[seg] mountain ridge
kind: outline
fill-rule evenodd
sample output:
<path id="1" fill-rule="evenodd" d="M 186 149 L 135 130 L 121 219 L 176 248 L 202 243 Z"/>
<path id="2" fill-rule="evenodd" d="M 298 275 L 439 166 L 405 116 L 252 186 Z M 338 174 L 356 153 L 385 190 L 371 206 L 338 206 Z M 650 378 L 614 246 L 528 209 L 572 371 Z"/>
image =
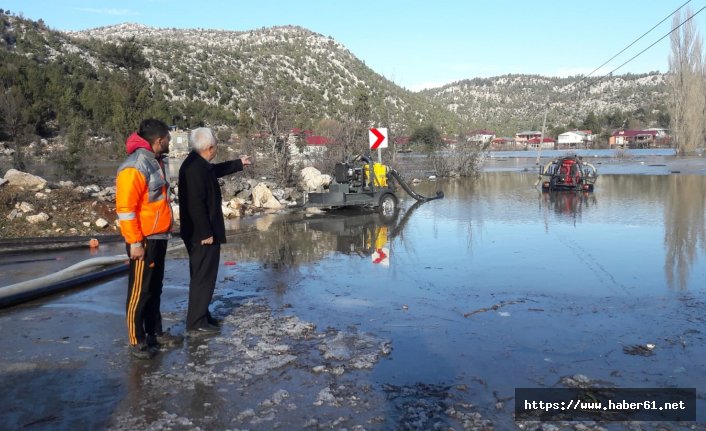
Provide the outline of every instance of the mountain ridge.
<path id="1" fill-rule="evenodd" d="M 575 88 L 578 81 L 592 81 L 580 76 L 566 78 L 511 74 L 488 78 L 468 78 L 439 87 L 413 92 L 378 74 L 336 40 L 297 25 L 287 25 L 246 30 L 156 28 L 137 23 L 124 23 L 78 31 L 55 31 L 38 22 L 14 19 L 14 32 L 18 37 L 33 39 L 30 50 L 22 55 L 36 55 L 42 61 L 63 61 L 68 55 L 78 55 L 95 69 L 115 70 L 116 66 L 107 63 L 99 51 L 109 44 L 121 44 L 133 39 L 150 64 L 143 74 L 170 102 L 196 101 L 227 112 L 235 119 L 243 112 L 253 116 L 253 108 L 266 92 L 275 92 L 288 108 L 291 126 L 314 128 L 321 120 L 348 117 L 362 94 L 369 107 L 369 125 L 387 126 L 401 134 L 409 134 L 419 126 L 432 124 L 448 135 L 478 128 L 494 129 L 499 135 L 539 127 L 548 100 L 547 120 L 548 128 L 579 126 L 588 115 L 630 117 L 634 124 L 647 126 L 665 122 L 667 88 L 664 75 L 659 73 L 617 75 L 604 78 L 577 95 Z M 38 40 L 38 36 L 44 39 L 44 48 Z"/>

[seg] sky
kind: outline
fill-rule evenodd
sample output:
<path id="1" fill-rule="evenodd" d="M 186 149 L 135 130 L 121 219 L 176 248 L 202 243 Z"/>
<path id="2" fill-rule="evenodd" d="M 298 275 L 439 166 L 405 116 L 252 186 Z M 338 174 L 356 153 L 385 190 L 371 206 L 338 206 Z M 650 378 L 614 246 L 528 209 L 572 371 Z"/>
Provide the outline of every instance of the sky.
<path id="1" fill-rule="evenodd" d="M 686 3 L 682 10 L 684 15 L 688 7 L 694 14 L 706 6 L 706 0 L 437 0 L 199 0 L 99 0 L 0 0 L 0 7 L 33 20 L 43 19 L 47 26 L 56 30 L 81 30 L 128 22 L 163 28 L 200 28 L 242 31 L 281 25 L 297 25 L 337 40 L 373 70 L 405 88 L 415 91 L 436 87 L 459 80 L 513 74 L 535 74 L 549 76 L 587 75 L 617 54 L 665 18 L 669 18 L 591 76 L 598 77 L 611 72 L 615 74 L 667 71 L 670 45 L 668 36 L 657 42 L 672 29 L 672 13 Z M 694 16 L 693 21 L 700 34 L 706 31 L 706 9 Z M 637 54 L 635 59 L 620 67 Z M 654 46 L 639 54 L 655 42 Z"/>

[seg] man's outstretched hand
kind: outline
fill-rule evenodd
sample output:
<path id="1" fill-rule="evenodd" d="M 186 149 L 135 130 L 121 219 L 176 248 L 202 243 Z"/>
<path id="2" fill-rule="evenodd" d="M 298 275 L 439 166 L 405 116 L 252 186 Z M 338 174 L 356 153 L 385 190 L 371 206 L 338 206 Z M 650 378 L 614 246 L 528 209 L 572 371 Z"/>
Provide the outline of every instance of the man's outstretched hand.
<path id="1" fill-rule="evenodd" d="M 247 165 L 251 165 L 252 163 L 250 159 L 250 156 L 246 155 L 241 155 L 240 158 L 241 161 L 244 166 Z"/>

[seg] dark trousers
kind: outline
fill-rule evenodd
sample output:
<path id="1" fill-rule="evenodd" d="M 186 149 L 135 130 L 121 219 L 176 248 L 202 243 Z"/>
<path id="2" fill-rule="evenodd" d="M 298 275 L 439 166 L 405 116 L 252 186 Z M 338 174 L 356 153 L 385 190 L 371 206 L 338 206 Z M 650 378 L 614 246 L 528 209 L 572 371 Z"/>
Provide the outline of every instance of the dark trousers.
<path id="1" fill-rule="evenodd" d="M 160 305 L 163 282 L 165 258 L 168 240 L 164 239 L 153 240 L 148 239 L 143 242 L 145 254 L 142 260 L 130 260 L 130 268 L 128 284 L 128 291 L 126 305 L 126 319 L 129 343 L 133 345 L 145 342 L 146 334 L 153 335 L 162 333 L 162 324 L 160 310 Z M 130 254 L 130 245 L 126 244 L 127 253 Z"/>
<path id="2" fill-rule="evenodd" d="M 220 258 L 220 244 L 205 245 L 197 244 L 192 244 L 187 247 L 189 255 L 190 281 L 189 288 L 189 297 L 186 324 L 186 329 L 190 330 L 194 329 L 207 324 L 209 313 L 208 307 L 212 299 L 215 288 Z"/>

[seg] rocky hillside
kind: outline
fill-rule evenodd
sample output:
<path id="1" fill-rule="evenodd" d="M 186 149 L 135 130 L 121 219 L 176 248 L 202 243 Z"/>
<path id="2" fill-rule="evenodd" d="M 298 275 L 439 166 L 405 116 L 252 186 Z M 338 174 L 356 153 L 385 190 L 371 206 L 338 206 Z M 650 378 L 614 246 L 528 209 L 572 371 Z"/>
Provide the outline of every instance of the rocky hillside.
<path id="1" fill-rule="evenodd" d="M 605 115 L 615 112 L 628 112 L 646 126 L 654 126 L 666 112 L 665 105 L 667 90 L 664 75 L 657 73 L 615 76 L 605 78 L 593 77 L 584 79 L 580 77 L 556 78 L 528 75 L 509 75 L 484 79 L 478 78 L 456 82 L 439 88 L 422 91 L 424 96 L 458 114 L 462 122 L 479 127 L 496 129 L 500 133 L 509 133 L 522 129 L 540 129 L 542 124 L 545 108 L 548 103 L 547 124 L 551 126 L 566 125 L 572 122 L 578 126 L 592 112 L 597 115 Z"/>
<path id="2" fill-rule="evenodd" d="M 373 71 L 335 40 L 296 26 L 273 27 L 244 32 L 197 29 L 158 29 L 135 24 L 124 24 L 67 34 L 73 39 L 86 41 L 92 39 L 114 43 L 121 40 L 135 39 L 143 48 L 143 52 L 152 65 L 146 72 L 152 82 L 160 85 L 171 100 L 197 99 L 235 111 L 251 108 L 267 89 L 274 89 L 286 104 L 293 107 L 300 120 L 314 120 L 338 117 L 352 106 L 359 91 L 368 94 L 372 120 L 389 122 L 398 126 L 430 121 L 444 125 L 453 123 L 453 115 L 424 97 L 402 88 Z"/>
<path id="3" fill-rule="evenodd" d="M 390 117 L 394 125 L 401 127 L 430 121 L 448 132 L 454 132 L 459 123 L 472 127 L 495 128 L 508 133 L 521 129 L 535 128 L 541 125 L 544 104 L 549 101 L 548 123 L 554 125 L 580 124 L 591 110 L 598 115 L 619 111 L 632 113 L 641 116 L 646 125 L 653 125 L 659 113 L 665 110 L 666 88 L 663 74 L 626 75 L 607 77 L 598 81 L 595 77 L 584 79 L 580 77 L 556 78 L 528 75 L 510 75 L 491 78 L 474 78 L 418 93 L 406 91 L 373 71 L 335 40 L 299 27 L 276 27 L 244 32 L 209 30 L 156 29 L 133 24 L 125 24 L 69 34 L 81 38 L 95 38 L 106 41 L 134 38 L 144 44 L 147 57 L 153 62 L 149 72 L 153 80 L 164 83 L 167 92 L 176 100 L 196 97 L 237 110 L 256 99 L 263 88 L 276 88 L 291 103 L 301 108 L 301 112 L 320 118 L 327 116 L 335 117 L 346 107 L 353 103 L 356 88 L 361 88 L 370 95 L 373 118 L 383 122 Z"/>
<path id="4" fill-rule="evenodd" d="M 113 111 L 127 103 L 138 103 L 146 97 L 166 98 L 165 115 L 189 116 L 189 107 L 183 103 L 203 102 L 212 110 L 204 117 L 211 125 L 218 121 L 233 123 L 243 112 L 252 116 L 254 107 L 267 91 L 275 93 L 286 106 L 289 123 L 301 127 L 314 127 L 321 119 L 340 119 L 343 113 L 350 116 L 356 103 L 363 94 L 370 109 L 368 121 L 372 124 L 384 124 L 401 134 L 408 134 L 421 124 L 432 124 L 449 134 L 473 128 L 490 128 L 502 135 L 541 127 L 545 103 L 549 101 L 548 126 L 579 125 L 590 111 L 602 116 L 616 111 L 626 113 L 647 127 L 664 121 L 666 93 L 665 77 L 658 73 L 609 77 L 589 86 L 593 79 L 582 81 L 580 77 L 556 78 L 527 75 L 509 75 L 491 78 L 475 78 L 420 92 L 410 92 L 379 75 L 334 39 L 296 26 L 265 28 L 244 32 L 198 29 L 158 29 L 136 24 L 124 24 L 77 32 L 55 32 L 42 23 L 4 15 L 0 23 L 0 46 L 7 54 L 21 56 L 23 62 L 34 61 L 43 68 L 59 64 L 77 88 L 73 93 L 85 91 L 64 109 L 72 114 L 92 118 L 97 125 L 112 121 L 114 130 L 122 132 L 133 119 L 117 122 Z M 138 94 L 120 99 L 120 84 L 113 84 L 108 74 L 121 68 L 105 52 L 127 42 L 135 43 L 149 66 L 141 72 L 153 86 L 151 95 Z M 48 114 L 34 122 L 66 119 L 70 114 L 52 113 L 50 106 L 43 108 Z M 92 100 L 97 93 L 94 87 L 113 98 L 113 103 L 106 106 Z M 61 89 L 52 88 L 56 101 L 61 101 Z M 50 77 L 41 82 L 60 82 Z M 157 115 L 144 107 L 144 114 Z M 213 112 L 224 112 L 230 115 L 214 115 Z M 68 123 L 54 129 L 67 129 Z"/>

